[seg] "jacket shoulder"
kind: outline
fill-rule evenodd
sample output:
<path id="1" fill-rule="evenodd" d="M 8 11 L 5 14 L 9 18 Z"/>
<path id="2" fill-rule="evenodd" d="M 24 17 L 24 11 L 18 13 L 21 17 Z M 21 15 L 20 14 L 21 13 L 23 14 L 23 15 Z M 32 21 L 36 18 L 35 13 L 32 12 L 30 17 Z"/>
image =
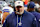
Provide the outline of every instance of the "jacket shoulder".
<path id="1" fill-rule="evenodd" d="M 15 16 L 15 15 L 14 11 L 13 13 L 8 15 L 6 18 L 7 19 L 9 19 Z"/>
<path id="2" fill-rule="evenodd" d="M 33 14 L 29 12 L 25 12 L 25 14 L 29 16 L 34 17 L 34 15 Z"/>

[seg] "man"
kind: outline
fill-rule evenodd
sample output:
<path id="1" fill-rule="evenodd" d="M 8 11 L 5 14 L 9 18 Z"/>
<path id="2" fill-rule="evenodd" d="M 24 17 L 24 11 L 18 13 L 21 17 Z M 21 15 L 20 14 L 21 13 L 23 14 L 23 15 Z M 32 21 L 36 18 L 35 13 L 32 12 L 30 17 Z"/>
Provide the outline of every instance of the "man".
<path id="1" fill-rule="evenodd" d="M 1 15 L 2 13 L 2 9 L 4 6 L 8 6 L 8 4 L 4 1 L 0 1 L 0 22 L 1 24 L 1 19 L 2 19 Z"/>
<path id="2" fill-rule="evenodd" d="M 38 14 L 37 15 L 37 21 L 38 27 L 40 27 L 40 5 L 37 9 Z"/>
<path id="3" fill-rule="evenodd" d="M 38 27 L 40 27 L 40 0 L 37 2 L 39 3 L 39 7 L 37 6 L 38 7 L 37 10 L 38 14 L 37 17 L 37 21 Z"/>
<path id="4" fill-rule="evenodd" d="M 2 16 L 1 14 L 2 19 L 2 23 L 3 25 L 4 21 L 8 15 L 12 13 L 13 12 L 13 8 L 9 7 L 10 6 L 5 6 L 4 8 L 3 6 L 2 12 Z"/>
<path id="5" fill-rule="evenodd" d="M 26 6 L 28 7 L 27 11 L 30 12 L 35 16 L 37 16 L 38 13 L 35 11 L 34 6 L 35 8 L 35 3 L 33 1 L 29 1 L 31 2 Z"/>
<path id="6" fill-rule="evenodd" d="M 30 2 L 28 6 L 28 7 L 27 11 L 33 14 L 36 18 L 35 20 L 37 20 L 37 27 L 40 27 L 39 25 L 40 23 L 39 24 L 40 20 L 40 14 L 38 13 L 40 10 L 39 8 L 38 10 L 39 7 L 38 3 L 37 5 L 36 3 L 36 7 L 34 2 Z M 34 8 L 37 8 L 38 11 L 37 13 Z M 37 6 L 38 6 L 38 7 L 37 7 Z"/>
<path id="7" fill-rule="evenodd" d="M 15 9 L 17 10 L 8 16 L 7 17 L 3 25 L 3 27 L 36 27 L 36 20 L 33 19 L 35 18 L 31 13 L 24 11 L 24 6 L 22 1 L 16 1 L 15 4 Z"/>

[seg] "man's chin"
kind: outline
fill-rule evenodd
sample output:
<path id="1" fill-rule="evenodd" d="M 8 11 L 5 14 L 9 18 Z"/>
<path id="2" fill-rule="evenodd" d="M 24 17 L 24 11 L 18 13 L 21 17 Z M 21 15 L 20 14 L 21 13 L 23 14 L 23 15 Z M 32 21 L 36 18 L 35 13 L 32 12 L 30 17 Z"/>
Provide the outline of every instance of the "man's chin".
<path id="1" fill-rule="evenodd" d="M 19 15 L 22 15 L 24 13 L 20 12 L 15 12 Z"/>

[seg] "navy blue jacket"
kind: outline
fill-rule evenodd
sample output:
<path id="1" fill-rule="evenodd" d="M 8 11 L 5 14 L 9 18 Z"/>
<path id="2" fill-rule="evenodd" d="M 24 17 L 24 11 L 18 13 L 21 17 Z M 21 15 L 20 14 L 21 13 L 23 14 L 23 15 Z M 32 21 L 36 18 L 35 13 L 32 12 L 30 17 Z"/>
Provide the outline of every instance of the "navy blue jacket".
<path id="1" fill-rule="evenodd" d="M 35 18 L 31 13 L 24 11 L 23 15 L 22 16 L 22 27 L 36 27 L 36 23 Z M 3 23 L 3 27 L 16 27 L 17 21 L 17 16 L 16 18 L 17 14 L 16 16 L 15 12 L 11 13 L 13 14 L 8 15 L 6 19 L 4 25 Z"/>
<path id="2" fill-rule="evenodd" d="M 37 16 L 37 21 L 38 27 L 40 27 L 40 13 L 38 13 Z"/>

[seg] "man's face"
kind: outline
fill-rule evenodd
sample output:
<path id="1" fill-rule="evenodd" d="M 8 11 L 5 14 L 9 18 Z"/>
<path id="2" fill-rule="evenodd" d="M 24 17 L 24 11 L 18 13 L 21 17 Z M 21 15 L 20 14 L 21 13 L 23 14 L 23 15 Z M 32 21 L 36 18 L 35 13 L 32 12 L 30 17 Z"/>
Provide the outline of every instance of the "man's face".
<path id="1" fill-rule="evenodd" d="M 24 11 L 24 7 L 20 6 L 18 6 L 14 9 L 16 9 L 17 14 L 23 14 Z"/>
<path id="2" fill-rule="evenodd" d="M 30 8 L 26 10 L 30 12 L 35 10 L 33 9 L 35 8 Z"/>

